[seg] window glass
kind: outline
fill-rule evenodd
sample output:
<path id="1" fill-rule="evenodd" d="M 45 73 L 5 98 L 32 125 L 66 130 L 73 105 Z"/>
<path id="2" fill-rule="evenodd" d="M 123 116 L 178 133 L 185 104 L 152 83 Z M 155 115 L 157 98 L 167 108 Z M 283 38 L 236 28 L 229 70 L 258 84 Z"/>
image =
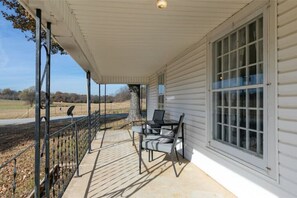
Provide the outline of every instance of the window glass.
<path id="1" fill-rule="evenodd" d="M 263 18 L 261 16 L 218 40 L 214 44 L 216 51 L 214 55 L 213 77 L 213 108 L 215 112 L 213 117 L 214 135 L 214 139 L 223 143 L 251 153 L 255 153 L 258 157 L 263 155 L 263 138 L 264 128 L 263 119 L 264 121 L 263 106 L 264 88 L 263 81 Z"/>
<path id="2" fill-rule="evenodd" d="M 236 32 L 232 34 L 231 33 L 230 40 L 230 49 L 231 51 L 235 49 L 236 49 L 237 45 L 237 32 Z"/>
<path id="3" fill-rule="evenodd" d="M 239 45 L 239 47 L 240 47 L 246 44 L 246 27 L 244 27 L 238 31 L 239 37 L 238 41 Z"/>
<path id="4" fill-rule="evenodd" d="M 252 22 L 252 23 L 248 25 L 249 33 L 249 42 L 252 42 L 256 40 L 256 21 Z"/>

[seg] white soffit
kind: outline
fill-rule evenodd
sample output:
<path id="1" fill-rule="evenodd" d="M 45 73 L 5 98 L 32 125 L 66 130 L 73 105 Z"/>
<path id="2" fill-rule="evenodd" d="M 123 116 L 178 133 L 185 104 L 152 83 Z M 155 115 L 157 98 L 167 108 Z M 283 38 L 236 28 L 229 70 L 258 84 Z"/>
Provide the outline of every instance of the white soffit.
<path id="1" fill-rule="evenodd" d="M 75 60 L 82 60 L 76 56 L 81 53 L 75 53 L 71 54 L 71 51 L 75 51 L 74 47 L 79 45 L 81 49 L 76 52 L 83 51 L 85 58 L 89 61 L 80 65 L 87 70 L 89 66 L 96 74 L 95 79 L 99 80 L 103 77 L 147 77 L 155 72 L 188 47 L 203 38 L 206 34 L 251 2 L 253 0 L 168 0 L 168 5 L 167 9 L 161 10 L 156 7 L 156 0 L 49 0 L 44 2 L 43 8 L 56 20 L 59 27 L 68 27 L 70 33 L 77 44 L 64 46 L 63 43 L 69 43 L 69 38 L 60 36 L 56 33 L 60 28 L 53 29 L 53 33 L 61 45 L 70 53 Z M 33 6 L 35 1 L 30 0 Z M 71 46 L 70 50 L 67 46 Z"/>

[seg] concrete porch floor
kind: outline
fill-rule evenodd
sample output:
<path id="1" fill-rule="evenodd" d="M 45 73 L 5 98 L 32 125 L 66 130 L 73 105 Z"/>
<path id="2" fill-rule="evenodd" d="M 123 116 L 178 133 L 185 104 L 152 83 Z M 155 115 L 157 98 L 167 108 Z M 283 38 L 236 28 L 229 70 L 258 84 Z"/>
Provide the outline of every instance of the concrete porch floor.
<path id="1" fill-rule="evenodd" d="M 203 198 L 214 197 L 236 197 L 194 165 L 180 156 L 182 160 L 182 165 L 175 164 L 180 175 L 177 179 L 175 176 L 171 161 L 167 161 L 166 155 L 161 153 L 154 152 L 154 162 L 148 162 L 148 155 L 146 151 L 143 151 L 143 157 L 142 174 L 138 174 L 138 146 L 132 146 L 132 140 L 131 135 L 128 130 L 109 130 L 98 133 L 97 139 L 93 141 L 91 154 L 87 154 L 83 160 L 80 167 L 80 177 L 74 177 L 70 183 L 63 197 L 67 198 L 96 197 L 178 197 L 199 197 Z"/>

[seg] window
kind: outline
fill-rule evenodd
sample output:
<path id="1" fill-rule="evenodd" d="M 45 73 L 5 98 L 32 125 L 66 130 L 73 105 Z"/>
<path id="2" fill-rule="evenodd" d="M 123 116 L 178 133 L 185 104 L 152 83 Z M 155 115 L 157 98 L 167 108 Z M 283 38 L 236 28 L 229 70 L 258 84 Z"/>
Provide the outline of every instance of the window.
<path id="1" fill-rule="evenodd" d="M 261 159 L 263 158 L 264 136 L 265 127 L 263 123 L 265 119 L 264 116 L 264 94 L 266 91 L 266 87 L 263 82 L 263 29 L 263 16 L 261 15 L 232 32 L 217 40 L 213 44 L 213 51 L 212 88 L 211 92 L 212 98 L 212 111 L 213 109 L 212 124 L 213 130 L 212 139 L 226 146 L 237 149 Z"/>
<path id="2" fill-rule="evenodd" d="M 158 76 L 158 109 L 164 109 L 164 101 L 165 89 L 164 80 L 165 82 L 164 77 L 164 73 L 163 73 L 159 75 Z"/>

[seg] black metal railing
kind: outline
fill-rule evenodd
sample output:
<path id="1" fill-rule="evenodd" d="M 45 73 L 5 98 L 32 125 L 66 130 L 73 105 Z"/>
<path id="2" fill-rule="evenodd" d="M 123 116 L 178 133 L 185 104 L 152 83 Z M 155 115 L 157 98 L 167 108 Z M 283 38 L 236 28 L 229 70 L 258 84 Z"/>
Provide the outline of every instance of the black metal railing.
<path id="1" fill-rule="evenodd" d="M 48 188 L 51 189 L 50 197 L 61 197 L 65 191 L 67 187 L 76 171 L 78 177 L 79 175 L 79 165 L 87 152 L 89 147 L 89 140 L 88 142 L 89 129 L 91 133 L 92 141 L 96 136 L 96 134 L 99 128 L 99 115 L 97 112 L 91 115 L 91 124 L 90 129 L 88 124 L 88 117 L 85 117 L 76 121 L 69 125 L 50 135 L 51 159 L 49 176 L 48 177 L 50 182 Z M 43 190 L 43 183 L 41 183 L 41 192 L 47 193 Z"/>
<path id="2" fill-rule="evenodd" d="M 40 182 L 40 197 L 62 197 L 62 196 L 75 173 L 79 174 L 79 165 L 87 152 L 89 147 L 89 130 L 91 134 L 91 142 L 96 136 L 96 134 L 99 130 L 99 112 L 96 112 L 89 117 L 91 118 L 90 127 L 88 116 L 75 121 L 63 128 L 53 133 L 49 134 L 49 149 L 41 149 L 40 164 L 41 169 L 40 178 L 44 178 Z M 34 197 L 34 144 L 31 144 L 14 156 L 2 164 L 0 166 L 0 195 L 4 197 Z M 30 171 L 29 177 L 21 173 L 25 171 Z M 21 164 L 25 161 L 28 161 L 28 157 L 30 164 Z M 4 179 L 3 175 L 7 175 Z M 6 174 L 3 174 L 5 170 Z"/>

